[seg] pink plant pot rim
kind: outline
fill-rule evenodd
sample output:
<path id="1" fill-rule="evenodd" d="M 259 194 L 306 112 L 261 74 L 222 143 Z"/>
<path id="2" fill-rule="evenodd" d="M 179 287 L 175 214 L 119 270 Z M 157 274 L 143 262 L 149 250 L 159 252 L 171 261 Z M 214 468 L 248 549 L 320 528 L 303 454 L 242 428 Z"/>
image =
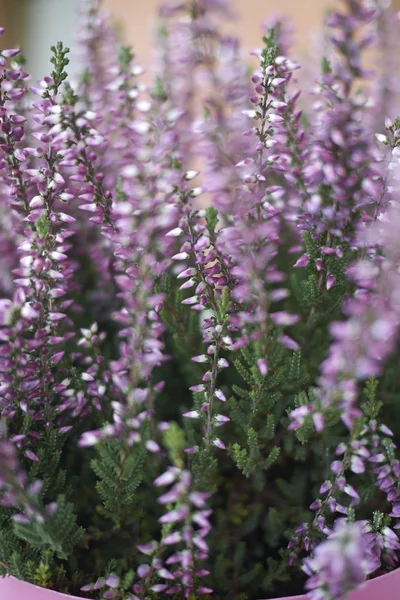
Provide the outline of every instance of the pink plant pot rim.
<path id="1" fill-rule="evenodd" d="M 66 595 L 61 593 L 39 587 L 16 579 L 12 577 L 0 578 L 0 600 L 83 600 L 75 596 Z M 400 568 L 390 573 L 383 575 L 375 579 L 368 582 L 364 587 L 349 594 L 348 600 L 399 600 L 400 596 Z M 302 595 L 274 599 L 277 600 L 307 600 L 307 596 Z"/>
<path id="2" fill-rule="evenodd" d="M 377 578 L 367 582 L 363 587 L 349 594 L 347 600 L 400 600 L 400 568 L 399 568 L 389 573 L 378 577 Z M 276 600 L 309 600 L 308 596 L 302 595 L 273 599 Z"/>

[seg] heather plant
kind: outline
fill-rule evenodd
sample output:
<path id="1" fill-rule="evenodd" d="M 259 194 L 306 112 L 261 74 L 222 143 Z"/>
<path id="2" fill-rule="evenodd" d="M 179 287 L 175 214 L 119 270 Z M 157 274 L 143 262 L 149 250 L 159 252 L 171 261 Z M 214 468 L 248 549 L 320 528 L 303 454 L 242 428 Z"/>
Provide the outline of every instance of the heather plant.
<path id="1" fill-rule="evenodd" d="M 229 0 L 195 0 L 166 4 L 160 9 L 155 72 L 145 78 L 132 49 L 121 44 L 116 30 L 97 0 L 84 1 L 77 47 L 83 69 L 73 80 L 68 78 L 69 50 L 59 43 L 51 48 L 52 71 L 34 86 L 19 48 L 0 51 L 0 555 L 0 574 L 93 600 L 152 600 L 156 598 L 250 600 L 306 592 L 312 600 L 343 600 L 351 590 L 398 566 L 400 505 L 398 337 L 400 318 L 400 207 L 399 203 L 400 111 L 395 73 L 400 20 L 387 0 L 344 0 L 333 7 L 324 25 L 326 48 L 318 72 L 308 73 L 300 94 L 300 65 L 292 57 L 290 24 L 277 15 L 263 25 L 262 45 L 248 62 L 237 40 L 223 34 L 225 19 L 234 17 Z"/>

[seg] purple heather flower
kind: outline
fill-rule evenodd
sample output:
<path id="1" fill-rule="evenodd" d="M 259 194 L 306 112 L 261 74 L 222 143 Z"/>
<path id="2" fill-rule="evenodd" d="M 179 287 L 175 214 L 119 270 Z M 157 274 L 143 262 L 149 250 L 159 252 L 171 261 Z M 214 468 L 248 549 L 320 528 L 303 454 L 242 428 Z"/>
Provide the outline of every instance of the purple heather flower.
<path id="1" fill-rule="evenodd" d="M 198 568 L 197 562 L 208 557 L 208 546 L 205 539 L 211 528 L 208 518 L 212 511 L 205 508 L 209 494 L 195 491 L 191 491 L 192 482 L 190 473 L 175 467 L 169 467 L 167 471 L 156 479 L 154 483 L 157 487 L 172 486 L 166 493 L 159 497 L 159 502 L 172 508 L 159 519 L 161 523 L 172 525 L 173 530 L 169 529 L 167 535 L 158 543 L 154 541 L 138 547 L 139 551 L 154 557 L 151 565 L 140 565 L 137 571 L 138 576 L 142 581 L 135 590 L 138 593 L 143 590 L 143 581 L 149 581 L 153 576 L 172 582 L 167 585 L 163 583 L 158 583 L 152 586 L 152 591 L 164 591 L 171 594 L 183 589 L 186 597 L 191 595 L 195 578 L 205 576 L 209 574 L 208 570 Z M 182 548 L 169 555 L 165 562 L 161 559 L 163 550 L 175 546 Z"/>
<path id="2" fill-rule="evenodd" d="M 73 108 L 59 92 L 59 84 L 45 76 L 38 89 L 32 89 L 41 99 L 33 104 L 33 126 L 27 123 L 26 144 L 24 150 L 28 162 L 23 174 L 13 166 L 12 207 L 20 222 L 15 229 L 23 234 L 23 241 L 17 248 L 19 263 L 14 270 L 15 280 L 13 333 L 10 329 L 4 334 L 14 336 L 9 352 L 15 342 L 19 344 L 18 377 L 22 381 L 11 390 L 8 381 L 4 382 L 5 400 L 15 402 L 22 393 L 29 402 L 29 410 L 36 420 L 42 418 L 43 406 L 49 419 L 49 412 L 62 414 L 67 410 L 75 417 L 89 411 L 89 401 L 98 406 L 98 400 L 105 392 L 104 382 L 100 382 L 97 377 L 102 370 L 98 363 L 84 367 L 80 379 L 86 385 L 74 384 L 66 375 L 63 365 L 66 356 L 59 346 L 75 337 L 71 329 L 70 313 L 81 310 L 68 295 L 76 290 L 76 283 L 72 282 L 76 264 L 71 258 L 71 250 L 74 246 L 68 239 L 76 234 L 75 219 L 71 213 L 70 201 L 79 195 L 83 204 L 96 195 L 95 207 L 107 218 L 108 199 L 88 165 L 96 158 L 91 148 L 92 142 L 100 137 L 93 128 L 83 135 L 84 128 L 91 122 L 92 116 L 86 111 L 77 125 Z M 18 125 L 17 142 L 22 139 L 25 119 L 16 114 L 9 118 Z M 94 345 L 103 339 L 104 333 L 90 339 Z M 72 360 L 84 360 L 80 352 L 74 352 Z M 4 414 L 11 416 L 7 406 L 3 403 Z M 90 343 L 85 341 L 84 346 L 90 351 Z M 46 152 L 47 146 L 51 146 L 51 153 Z M 26 76 L 21 71 L 21 80 Z M 20 338 L 15 341 L 15 332 Z M 11 377 L 12 367 L 7 377 Z M 57 394 L 57 403 L 53 400 Z"/>
<path id="3" fill-rule="evenodd" d="M 320 275 L 318 288 L 330 290 L 335 286 L 335 277 L 328 272 L 326 254 L 340 252 L 342 244 L 351 244 L 353 251 L 359 248 L 353 232 L 360 210 L 362 223 L 368 221 L 369 216 L 381 199 L 382 187 L 378 163 L 379 158 L 369 132 L 364 126 L 367 99 L 364 95 L 353 90 L 359 78 L 369 78 L 369 73 L 362 67 L 362 54 L 372 41 L 368 36 L 358 37 L 357 31 L 369 26 L 376 16 L 376 12 L 361 1 L 346 0 L 346 12 L 332 14 L 327 21 L 331 34 L 330 41 L 337 54 L 332 54 L 330 63 L 315 90 L 314 123 L 309 141 L 310 151 L 306 156 L 303 175 L 308 194 L 303 204 L 299 219 L 300 231 L 308 231 L 317 242 L 327 249 L 317 258 Z M 322 196 L 320 191 L 324 188 L 330 192 Z"/>
<path id="4" fill-rule="evenodd" d="M 379 565 L 366 544 L 366 531 L 362 522 L 348 523 L 338 520 L 333 531 L 329 536 L 327 540 L 321 543 L 314 549 L 312 558 L 305 559 L 303 569 L 309 577 L 305 587 L 309 590 L 308 594 L 312 600 L 344 600 L 348 592 L 361 586 L 365 581 L 367 576 L 374 571 Z"/>
<path id="5" fill-rule="evenodd" d="M 35 481 L 28 485 L 26 473 L 20 469 L 17 450 L 17 446 L 11 440 L 7 439 L 7 429 L 4 423 L 0 423 L 0 463 L 1 467 L 0 478 L 0 504 L 6 507 L 15 508 L 24 512 L 13 515 L 13 519 L 18 522 L 22 522 L 26 523 L 33 520 L 40 522 L 44 520 L 43 512 L 39 506 L 38 496 L 42 488 L 42 481 Z M 26 453 L 31 460 L 37 460 L 37 456 L 29 449 Z"/>
<path id="6" fill-rule="evenodd" d="M 242 111 L 245 116 L 256 121 L 257 126 L 246 132 L 245 138 L 248 142 L 246 153 L 236 165 L 238 182 L 233 193 L 229 193 L 229 203 L 220 203 L 221 195 L 216 195 L 214 203 L 217 208 L 223 225 L 218 233 L 216 247 L 222 263 L 228 271 L 228 276 L 233 283 L 232 298 L 235 304 L 230 319 L 231 331 L 240 331 L 240 337 L 234 342 L 233 347 L 239 349 L 256 338 L 261 340 L 262 351 L 266 350 L 268 322 L 270 318 L 279 325 L 289 325 L 298 321 L 297 317 L 283 311 L 273 314 L 270 310 L 270 301 L 280 301 L 289 294 L 284 288 L 269 291 L 269 286 L 284 281 L 284 275 L 279 272 L 275 264 L 280 238 L 281 218 L 283 203 L 281 199 L 286 193 L 282 186 L 272 186 L 267 184 L 267 175 L 274 173 L 278 176 L 287 170 L 288 159 L 284 147 L 286 142 L 285 119 L 287 86 L 296 65 L 284 57 L 278 57 L 269 64 L 264 64 L 261 53 L 256 51 L 261 65 L 251 80 L 255 85 L 255 93 L 250 99 L 256 103 L 258 110 Z M 282 142 L 278 149 L 268 144 L 272 141 L 269 125 L 272 121 L 276 130 L 276 139 Z M 288 123 L 292 118 L 288 115 Z"/>
<path id="7" fill-rule="evenodd" d="M 354 88 L 371 74 L 362 67 L 362 53 L 372 43 L 371 28 L 379 35 L 387 31 L 389 13 L 381 2 L 345 0 L 346 11 L 329 16 L 330 60 L 316 88 L 312 124 L 303 130 L 296 79 L 299 66 L 288 57 L 291 46 L 285 19 L 273 19 L 274 35 L 268 33 L 266 52 L 255 50 L 259 65 L 249 83 L 237 40 L 221 36 L 218 27 L 230 11 L 229 0 L 168 3 L 160 12 L 165 24 L 157 83 L 150 91 L 138 78 L 143 71 L 126 47 L 119 53 L 117 36 L 98 0 L 86 1 L 80 38 L 84 76 L 69 89 L 46 77 L 31 89 L 35 102 L 29 103 L 24 68 L 16 62 L 17 49 L 0 51 L 0 391 L 0 416 L 10 424 L 10 438 L 0 426 L 0 483 L 2 504 L 22 510 L 12 518 L 18 522 L 41 521 L 57 510 L 54 502 L 39 510 L 40 481 L 31 483 L 19 467 L 18 457 L 34 469 L 39 466 L 41 433 L 56 425 L 64 437 L 73 427 L 70 420 L 107 408 L 113 416 L 101 429 L 84 431 L 78 445 L 84 448 L 115 439 L 127 454 L 134 443 L 147 450 L 155 466 L 166 458 L 160 440 L 169 423 L 159 422 L 157 397 L 166 383 L 158 380 L 158 369 L 166 360 L 166 331 L 170 315 L 169 277 L 179 280 L 181 308 L 200 324 L 202 345 L 192 352 L 190 389 L 196 401 L 183 415 L 193 436 L 182 458 L 153 481 L 156 488 L 165 488 L 158 498 L 161 540 L 137 546 L 150 562 L 138 566 L 133 599 L 157 593 L 187 597 L 213 592 L 197 581 L 209 573 L 198 564 L 208 557 L 210 524 L 209 494 L 199 491 L 180 462 L 221 453 L 229 442 L 216 434 L 231 420 L 217 411 L 229 409 L 231 354 L 243 350 L 256 389 L 249 391 L 252 399 L 274 387 L 276 363 L 300 347 L 285 331 L 301 319 L 289 309 L 289 289 L 279 256 L 288 244 L 293 266 L 317 272 L 318 292 L 335 296 L 339 261 L 361 257 L 345 271 L 350 283 L 343 308 L 344 320 L 331 324 L 332 345 L 322 365 L 317 389 L 293 412 L 291 428 L 312 422 L 318 432 L 324 428 L 327 409 L 337 404 L 348 427 L 359 414 L 357 381 L 381 373 L 384 362 L 396 346 L 400 317 L 398 265 L 400 261 L 398 183 L 394 175 L 400 152 L 398 123 L 386 121 L 386 134 L 370 135 L 370 98 Z M 352 478 L 371 469 L 377 487 L 389 503 L 395 530 L 400 527 L 399 466 L 390 429 L 371 419 L 361 433 L 339 444 L 319 496 L 312 503 L 313 521 L 300 525 L 289 545 L 291 564 L 300 550 L 312 555 L 304 563 L 312 598 L 339 598 L 362 583 L 381 563 L 394 567 L 400 542 L 389 524 L 334 521 L 337 513 L 351 516 L 362 496 Z M 114 574 L 81 588 L 86 591 L 102 589 L 104 598 L 116 598 L 120 580 Z M 106 337 L 101 325 L 111 319 L 117 327 L 111 361 L 101 349 Z M 95 283 L 89 290 L 80 268 L 89 263 Z M 12 430 L 22 417 L 33 422 L 32 431 Z M 298 233 L 310 234 L 318 250 L 300 241 Z M 87 304 L 93 314 L 79 331 L 74 323 L 85 321 Z M 204 197 L 219 213 L 200 209 Z M 376 100 L 387 107 L 387 89 Z M 234 432 L 236 417 L 233 413 L 229 433 Z M 194 167 L 203 164 L 202 177 Z M 182 320 L 182 336 L 189 334 Z"/>
<path id="8" fill-rule="evenodd" d="M 343 421 L 350 427 L 357 412 L 355 405 L 357 394 L 356 380 L 362 380 L 381 372 L 385 359 L 393 352 L 398 334 L 400 311 L 398 296 L 399 279 L 397 266 L 400 254 L 398 231 L 400 220 L 399 206 L 396 201 L 381 220 L 371 228 L 366 230 L 365 239 L 385 245 L 386 253 L 385 261 L 375 264 L 363 258 L 353 269 L 354 278 L 360 282 L 364 289 L 360 288 L 356 294 L 345 303 L 344 310 L 348 320 L 332 324 L 331 329 L 334 341 L 330 348 L 327 359 L 322 363 L 320 383 L 323 406 L 327 406 L 332 402 L 338 401 L 341 407 Z"/>

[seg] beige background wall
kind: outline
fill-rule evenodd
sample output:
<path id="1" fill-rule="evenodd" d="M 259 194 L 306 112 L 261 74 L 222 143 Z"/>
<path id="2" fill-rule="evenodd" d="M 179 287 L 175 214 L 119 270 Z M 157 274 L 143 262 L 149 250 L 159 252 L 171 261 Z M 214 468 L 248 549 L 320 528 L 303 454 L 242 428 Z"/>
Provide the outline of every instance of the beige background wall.
<path id="1" fill-rule="evenodd" d="M 277 12 L 285 14 L 292 18 L 296 28 L 297 34 L 295 38 L 297 52 L 302 53 L 309 45 L 309 36 L 321 25 L 323 17 L 329 7 L 341 5 L 340 0 L 231 0 L 238 16 L 234 29 L 242 40 L 245 48 L 252 49 L 260 45 L 260 24 L 270 15 Z M 151 53 L 149 53 L 149 45 L 152 40 L 152 33 L 160 0 L 103 0 L 105 6 L 110 9 L 115 17 L 123 26 L 127 42 L 133 44 L 139 60 L 146 66 L 151 60 Z M 400 8 L 400 0 L 392 0 L 393 6 Z"/>
<path id="2" fill-rule="evenodd" d="M 76 6 L 80 0 L 0 0 L 0 25 L 7 27 L 7 33 L 0 41 L 0 47 L 21 45 L 25 53 L 29 58 L 28 68 L 36 80 L 49 71 L 49 46 L 59 40 L 73 48 L 73 33 L 76 28 L 78 17 L 76 11 Z M 278 12 L 291 16 L 296 29 L 294 57 L 302 59 L 303 52 L 311 46 L 310 39 L 312 32 L 318 29 L 328 8 L 340 5 L 340 0 L 231 0 L 239 18 L 233 25 L 229 25 L 230 31 L 238 35 L 242 40 L 244 48 L 252 49 L 260 45 L 260 24 L 271 14 Z M 124 36 L 127 43 L 133 44 L 139 62 L 148 68 L 151 64 L 155 53 L 153 49 L 157 10 L 162 0 L 102 0 L 104 5 L 110 10 L 115 20 L 120 23 L 125 32 Z M 73 59 L 72 53 L 71 72 L 79 70 L 79 66 Z M 400 0 L 392 0 L 394 6 L 400 9 Z"/>
<path id="3" fill-rule="evenodd" d="M 260 43 L 260 25 L 268 16 L 278 12 L 289 15 L 295 23 L 297 34 L 295 38 L 297 49 L 301 50 L 307 46 L 307 39 L 311 31 L 319 26 L 328 7 L 333 5 L 339 0 L 233 0 L 232 4 L 238 16 L 233 25 L 229 25 L 230 30 L 235 32 L 242 40 L 245 47 L 251 49 L 258 47 Z M 124 28 L 126 40 L 134 45 L 139 60 L 146 64 L 149 59 L 149 44 L 152 40 L 152 34 L 155 24 L 155 19 L 160 0 L 103 0 L 104 5 L 109 9 Z"/>

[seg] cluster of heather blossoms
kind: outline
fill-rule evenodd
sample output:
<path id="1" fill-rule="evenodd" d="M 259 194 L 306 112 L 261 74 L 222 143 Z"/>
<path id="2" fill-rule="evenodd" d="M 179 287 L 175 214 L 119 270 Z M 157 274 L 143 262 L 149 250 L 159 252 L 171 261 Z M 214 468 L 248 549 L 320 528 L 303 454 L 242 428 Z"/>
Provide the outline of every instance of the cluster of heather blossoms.
<path id="1" fill-rule="evenodd" d="M 205 508 L 209 493 L 191 492 L 191 474 L 177 467 L 170 467 L 167 471 L 156 479 L 154 483 L 155 487 L 163 487 L 174 484 L 168 491 L 158 498 L 158 502 L 171 508 L 160 517 L 159 521 L 164 527 L 163 534 L 159 543 L 155 541 L 137 547 L 142 553 L 153 557 L 151 564 L 143 564 L 138 567 L 137 574 L 141 582 L 134 585 L 134 600 L 138 598 L 149 590 L 156 592 L 164 592 L 169 595 L 179 592 L 180 587 L 177 582 L 181 583 L 185 596 L 189 598 L 195 589 L 200 594 L 212 593 L 212 590 L 202 585 L 194 587 L 195 578 L 207 576 L 210 572 L 204 569 L 199 569 L 197 563 L 208 557 L 208 546 L 205 538 L 211 528 L 208 518 L 213 510 Z M 165 560 L 165 567 L 161 557 L 167 548 L 183 544 L 183 549 L 172 554 Z M 154 575 L 167 582 L 150 585 Z"/>
<path id="2" fill-rule="evenodd" d="M 77 50 L 83 69 L 73 80 L 68 81 L 68 51 L 60 42 L 51 48 L 52 72 L 33 83 L 19 49 L 0 49 L 0 574 L 92 600 L 152 600 L 156 598 L 253 600 L 304 593 L 313 600 L 344 600 L 351 591 L 396 568 L 400 549 L 399 383 L 400 271 L 400 124 L 396 78 L 400 20 L 389 0 L 337 0 L 324 24 L 325 52 L 303 77 L 292 50 L 291 23 L 277 15 L 264 21 L 262 46 L 246 54 L 237 39 L 224 34 L 224 21 L 235 17 L 230 0 L 169 1 L 160 8 L 154 72 L 146 75 L 130 47 L 121 45 L 116 28 L 98 0 L 83 0 Z"/>
<path id="3" fill-rule="evenodd" d="M 313 600 L 333 599 L 345 596 L 347 591 L 354 589 L 363 583 L 367 575 L 373 572 L 379 564 L 374 559 L 366 533 L 361 523 L 346 524 L 338 521 L 334 531 L 330 533 L 327 539 L 317 547 L 312 558 L 305 560 L 304 570 L 310 575 L 306 588 L 310 590 L 309 597 Z"/>

